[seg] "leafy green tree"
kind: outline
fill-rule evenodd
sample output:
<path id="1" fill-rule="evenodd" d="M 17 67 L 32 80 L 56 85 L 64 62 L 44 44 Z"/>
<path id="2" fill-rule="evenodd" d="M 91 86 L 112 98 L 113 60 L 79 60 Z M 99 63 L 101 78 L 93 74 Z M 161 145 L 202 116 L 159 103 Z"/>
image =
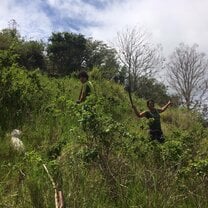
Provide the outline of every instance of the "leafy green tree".
<path id="1" fill-rule="evenodd" d="M 16 29 L 2 29 L 4 30 L 0 31 L 0 68 L 5 67 L 9 67 L 13 64 L 18 62 L 19 55 L 16 52 L 17 45 L 20 43 L 20 36 Z"/>
<path id="2" fill-rule="evenodd" d="M 86 65 L 87 68 L 91 69 L 94 67 L 95 67 L 99 68 L 102 74 L 102 77 L 109 79 L 110 79 L 117 73 L 119 68 L 119 64 L 116 57 L 116 53 L 115 49 L 111 48 L 106 44 L 101 41 L 93 40 L 90 37 L 87 41 L 87 45 L 85 61 Z"/>
<path id="3" fill-rule="evenodd" d="M 27 41 L 21 38 L 20 34 L 19 33 L 16 28 L 12 29 L 3 29 L 0 33 L 0 66 L 3 67 L 9 67 L 13 64 L 15 63 L 29 70 L 39 68 L 43 70 L 45 67 L 44 45 L 42 42 L 34 41 Z"/>
<path id="4" fill-rule="evenodd" d="M 4 67 L 8 67 L 12 66 L 12 65 L 17 63 L 18 57 L 19 57 L 18 54 L 17 55 L 11 47 L 10 49 L 6 50 L 0 50 L 0 70 Z"/>
<path id="5" fill-rule="evenodd" d="M 0 98 L 0 106 L 1 110 L 0 115 L 0 125 L 1 129 L 5 130 L 9 129 L 14 128 L 21 125 L 23 121 L 32 118 L 31 112 L 33 111 L 40 110 L 43 104 L 47 103 L 47 101 L 51 93 L 50 89 L 53 88 L 46 85 L 48 84 L 42 75 L 37 71 L 29 71 L 13 65 L 12 67 L 7 67 L 1 68 L 0 73 L 0 89 L 1 93 Z"/>
<path id="6" fill-rule="evenodd" d="M 43 70 L 45 70 L 45 62 L 44 49 L 44 45 L 42 42 L 34 41 L 25 41 L 19 46 L 19 50 L 16 52 L 19 53 L 19 64 L 29 70 L 39 68 Z"/>
<path id="7" fill-rule="evenodd" d="M 86 40 L 83 35 L 65 32 L 60 32 L 56 33 L 53 33 L 49 39 L 49 43 L 47 49 L 49 60 L 49 73 L 54 74 L 64 75 L 68 75 L 77 70 L 81 69 L 82 63 L 83 63 L 86 49 Z"/>
<path id="8" fill-rule="evenodd" d="M 157 103 L 162 104 L 166 102 L 170 99 L 170 97 L 167 92 L 167 88 L 163 83 L 159 82 L 154 78 L 150 78 L 143 76 L 139 78 L 137 84 L 137 88 L 135 92 L 139 97 L 146 99 L 152 99 Z"/>
<path id="9" fill-rule="evenodd" d="M 11 46 L 20 41 L 20 37 L 19 33 L 15 30 L 11 29 L 2 29 L 4 30 L 0 31 L 0 50 L 6 50 L 10 48 Z"/>

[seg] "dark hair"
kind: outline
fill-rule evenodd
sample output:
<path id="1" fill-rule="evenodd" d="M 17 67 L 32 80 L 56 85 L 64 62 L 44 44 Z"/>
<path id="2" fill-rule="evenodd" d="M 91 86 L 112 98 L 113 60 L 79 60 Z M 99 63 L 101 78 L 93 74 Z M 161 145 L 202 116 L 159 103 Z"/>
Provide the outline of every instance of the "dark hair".
<path id="1" fill-rule="evenodd" d="M 147 101 L 147 106 L 149 106 L 149 104 L 151 101 L 154 105 L 154 100 L 150 99 L 148 100 Z"/>
<path id="2" fill-rule="evenodd" d="M 87 79 L 88 81 L 89 77 L 86 71 L 81 71 L 80 73 L 79 71 L 78 78 L 83 77 Z"/>

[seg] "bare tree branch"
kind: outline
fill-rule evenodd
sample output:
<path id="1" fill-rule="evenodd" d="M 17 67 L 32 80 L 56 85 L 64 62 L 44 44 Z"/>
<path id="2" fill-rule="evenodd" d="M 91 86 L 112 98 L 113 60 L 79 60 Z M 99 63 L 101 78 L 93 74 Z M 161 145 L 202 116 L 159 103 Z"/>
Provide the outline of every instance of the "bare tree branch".
<path id="1" fill-rule="evenodd" d="M 138 80 L 139 77 L 144 76 L 151 76 L 155 71 L 156 73 L 156 69 L 162 62 L 162 60 L 161 55 L 158 48 L 152 46 L 149 41 L 149 37 L 148 33 L 141 28 L 135 27 L 131 28 L 126 28 L 121 32 L 117 33 L 117 39 L 115 47 L 117 50 L 119 59 L 121 63 L 125 67 L 128 72 L 133 78 L 132 87 L 134 91 L 136 88 L 136 84 Z"/>
<path id="2" fill-rule="evenodd" d="M 198 45 L 195 44 L 191 47 L 190 47 L 182 43 L 176 48 L 171 57 L 169 62 L 167 66 L 169 78 L 169 82 L 172 87 L 181 97 L 187 108 L 190 109 L 202 104 L 204 99 L 208 98 L 208 91 L 207 93 L 208 85 L 208 61 L 205 57 L 205 54 L 197 52 Z"/>
<path id="3" fill-rule="evenodd" d="M 62 208 L 64 207 L 64 203 L 63 194 L 61 190 L 58 190 L 57 186 L 54 180 L 48 170 L 45 164 L 43 164 L 43 166 L 48 176 L 50 181 L 51 181 L 52 186 L 54 190 L 55 207 L 56 208 Z"/>

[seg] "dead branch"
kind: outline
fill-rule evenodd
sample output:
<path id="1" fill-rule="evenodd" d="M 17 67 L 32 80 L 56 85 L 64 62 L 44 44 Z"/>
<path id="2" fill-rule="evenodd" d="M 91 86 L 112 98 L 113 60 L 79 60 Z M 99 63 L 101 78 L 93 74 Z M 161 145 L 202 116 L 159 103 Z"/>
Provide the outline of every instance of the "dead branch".
<path id="1" fill-rule="evenodd" d="M 58 190 L 57 186 L 48 170 L 45 164 L 43 164 L 43 166 L 50 180 L 55 193 L 54 194 L 55 204 L 55 208 L 62 208 L 64 207 L 64 203 L 63 192 L 60 190 Z"/>

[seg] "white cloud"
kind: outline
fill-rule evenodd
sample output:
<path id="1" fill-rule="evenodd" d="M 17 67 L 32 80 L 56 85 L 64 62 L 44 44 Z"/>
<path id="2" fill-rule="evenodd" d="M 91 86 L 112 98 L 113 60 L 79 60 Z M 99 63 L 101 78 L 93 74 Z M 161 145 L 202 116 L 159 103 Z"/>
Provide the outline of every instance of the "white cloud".
<path id="1" fill-rule="evenodd" d="M 42 0 L 37 0 L 33 2 L 31 0 L 29 4 L 24 4 L 24 6 L 17 1 L 13 0 L 1 0 L 0 5 L 0 29 L 2 29 L 8 27 L 8 22 L 12 19 L 13 19 L 18 23 L 20 32 L 23 36 L 27 36 L 27 38 L 37 39 L 42 38 L 48 37 L 52 29 L 51 21 L 47 15 L 39 9 L 39 2 Z"/>
<path id="2" fill-rule="evenodd" d="M 98 13 L 97 12 L 93 18 L 97 18 L 102 23 L 101 27 L 96 27 L 86 28 L 85 32 L 86 31 L 93 36 L 98 38 L 110 40 L 116 33 L 116 31 L 120 30 L 126 25 L 132 25 L 139 24 L 144 26 L 152 33 L 154 41 L 163 45 L 166 53 L 170 53 L 180 42 L 184 42 L 189 44 L 198 43 L 200 46 L 200 48 L 208 53 L 208 42 L 206 41 L 208 33 L 208 26 L 207 28 L 208 18 L 207 12 L 208 4 L 208 0 L 202 0 L 200 1 L 192 0 L 143 0 L 139 1 L 135 0 L 129 0 L 122 3 L 116 3 L 112 5 L 106 11 Z"/>
<path id="3" fill-rule="evenodd" d="M 207 12 L 208 4 L 208 0 L 122 0 L 101 0 L 100 2 L 105 3 L 105 8 L 99 8 L 87 3 L 89 1 L 79 0 L 45 0 L 46 3 L 59 12 L 60 17 L 65 18 L 75 19 L 79 21 L 86 22 L 86 25 L 80 27 L 79 33 L 80 32 L 88 36 L 92 36 L 96 39 L 107 41 L 111 41 L 122 28 L 128 25 L 134 25 L 139 24 L 146 27 L 152 34 L 153 41 L 156 43 L 162 43 L 165 54 L 170 54 L 173 50 L 180 42 L 184 42 L 190 45 L 194 43 L 199 43 L 200 49 L 208 54 L 208 41 L 206 40 L 208 36 L 208 17 Z M 40 10 L 39 4 L 45 1 L 40 0 L 28 1 L 29 3 L 21 7 L 17 0 L 0 0 L 0 29 L 5 28 L 9 19 L 15 19 L 18 23 L 23 34 L 31 37 L 48 37 L 53 30 L 70 30 L 66 26 L 66 24 L 60 25 L 53 25 L 52 21 L 54 17 L 49 16 L 42 10 Z"/>

